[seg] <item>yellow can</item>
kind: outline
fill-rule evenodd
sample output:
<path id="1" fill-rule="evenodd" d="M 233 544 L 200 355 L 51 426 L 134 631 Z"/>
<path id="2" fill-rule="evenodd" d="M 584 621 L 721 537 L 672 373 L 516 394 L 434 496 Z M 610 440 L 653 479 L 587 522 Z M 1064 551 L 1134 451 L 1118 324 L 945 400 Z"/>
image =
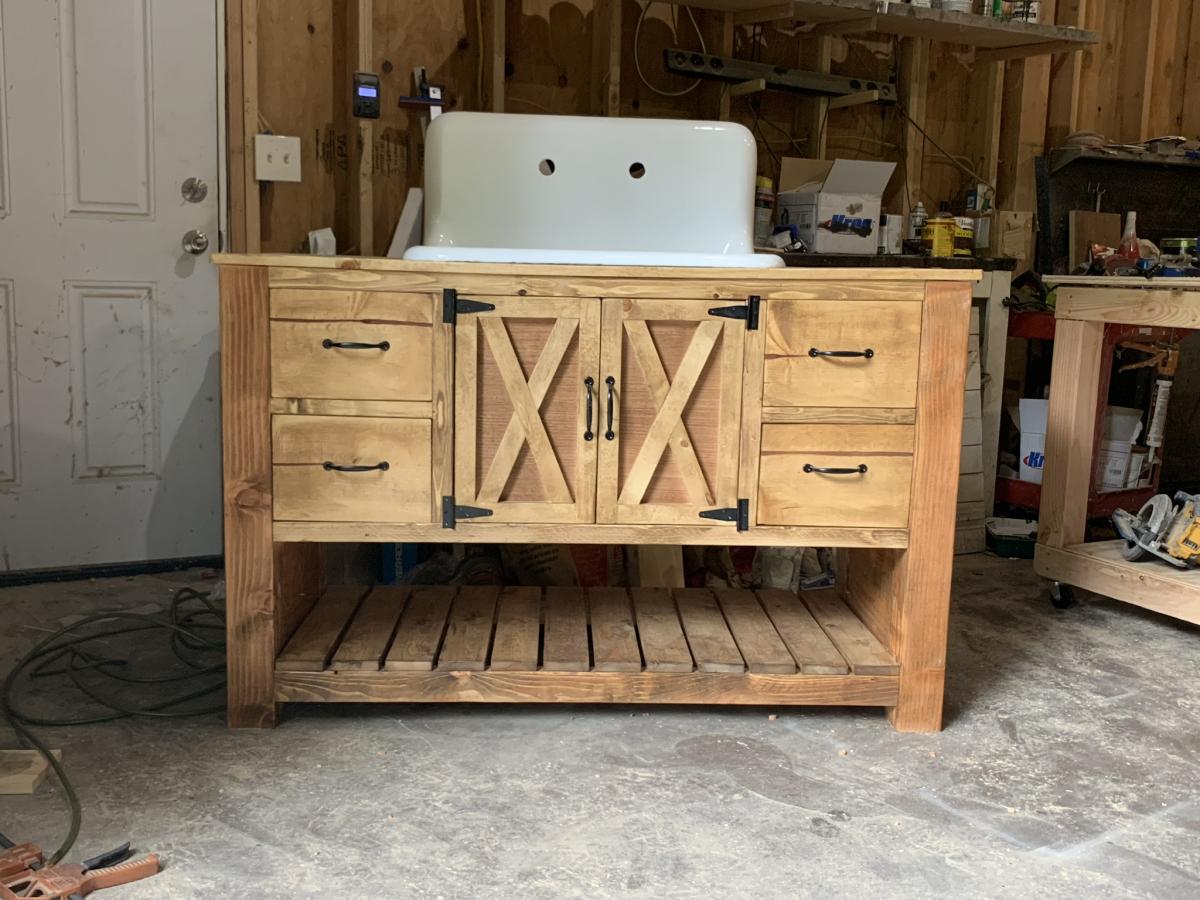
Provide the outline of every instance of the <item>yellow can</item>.
<path id="1" fill-rule="evenodd" d="M 975 248 L 975 224 L 972 219 L 965 217 L 955 217 L 953 256 L 972 256 Z"/>
<path id="2" fill-rule="evenodd" d="M 955 248 L 955 241 L 956 223 L 954 218 L 949 216 L 938 216 L 927 221 L 922 231 L 922 247 L 933 257 L 953 257 Z"/>

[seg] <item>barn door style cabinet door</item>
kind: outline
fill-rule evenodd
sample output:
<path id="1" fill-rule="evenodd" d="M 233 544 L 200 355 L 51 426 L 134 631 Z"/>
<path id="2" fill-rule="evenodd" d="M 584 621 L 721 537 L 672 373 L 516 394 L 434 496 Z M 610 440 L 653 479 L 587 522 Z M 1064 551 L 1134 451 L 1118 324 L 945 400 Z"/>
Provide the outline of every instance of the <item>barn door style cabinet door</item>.
<path id="1" fill-rule="evenodd" d="M 668 299 L 604 299 L 602 312 L 601 375 L 605 419 L 600 449 L 597 521 L 608 524 L 697 525 L 725 522 L 744 530 L 748 525 L 748 502 L 737 497 L 744 353 L 750 308 L 757 314 L 758 298 L 735 306 Z"/>
<path id="2" fill-rule="evenodd" d="M 749 304 L 716 306 L 687 300 L 582 299 L 494 297 L 478 302 L 449 289 L 446 304 L 454 303 L 455 355 L 455 495 L 446 501 L 447 524 L 469 528 L 471 523 L 555 524 L 700 525 L 724 522 L 739 528 L 737 488 L 741 419 L 742 371 Z M 748 527 L 747 501 L 741 501 L 741 529 Z"/>
<path id="3" fill-rule="evenodd" d="M 971 274 L 925 270 L 750 270 L 540 266 L 260 256 L 221 258 L 222 397 L 230 722 L 239 726 L 272 724 L 278 703 L 310 701 L 616 702 L 870 705 L 886 707 L 900 730 L 932 730 L 940 726 Z M 840 547 L 838 589 L 800 596 L 783 591 L 325 585 L 319 542 L 448 542 Z"/>
<path id="4" fill-rule="evenodd" d="M 467 299 L 448 289 L 445 304 L 454 304 L 455 354 L 455 492 L 447 510 L 447 524 L 475 519 L 498 523 L 589 523 L 594 521 L 597 453 L 594 424 L 598 414 L 596 389 L 600 341 L 600 307 L 592 300 L 492 296 L 486 302 Z"/>

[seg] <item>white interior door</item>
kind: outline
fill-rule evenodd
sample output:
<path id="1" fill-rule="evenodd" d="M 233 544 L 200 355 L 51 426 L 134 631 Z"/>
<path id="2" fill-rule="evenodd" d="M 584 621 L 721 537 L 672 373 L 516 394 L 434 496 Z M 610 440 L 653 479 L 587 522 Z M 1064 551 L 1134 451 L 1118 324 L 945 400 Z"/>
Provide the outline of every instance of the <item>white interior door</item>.
<path id="1" fill-rule="evenodd" d="M 0 571 L 219 554 L 220 522 L 217 286 L 208 252 L 186 253 L 181 240 L 193 228 L 217 243 L 218 187 L 217 1 L 206 0 L 0 0 L 0 358 Z M 207 189 L 184 197 L 183 185 L 189 177 L 203 181 Z"/>

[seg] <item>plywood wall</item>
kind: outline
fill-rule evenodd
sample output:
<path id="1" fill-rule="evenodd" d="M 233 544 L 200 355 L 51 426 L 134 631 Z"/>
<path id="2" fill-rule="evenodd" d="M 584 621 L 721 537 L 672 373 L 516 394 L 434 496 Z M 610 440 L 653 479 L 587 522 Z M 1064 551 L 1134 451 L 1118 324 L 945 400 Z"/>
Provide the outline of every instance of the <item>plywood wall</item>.
<path id="1" fill-rule="evenodd" d="M 1101 43 L 1083 53 L 1077 129 L 1102 133 L 1111 141 L 1136 142 L 1153 136 L 1183 133 L 1194 137 L 1200 130 L 1200 17 L 1195 0 L 1091 0 L 1085 7 L 1084 27 L 1102 34 Z"/>
<path id="2" fill-rule="evenodd" d="M 934 208 L 942 198 L 958 206 L 973 183 L 963 166 L 1002 183 L 1002 195 L 1032 205 L 1032 158 L 1043 142 L 1051 83 L 1060 89 L 1065 56 L 1007 64 L 976 65 L 970 48 L 932 44 L 924 77 L 926 132 L 957 160 L 957 165 L 922 138 L 913 143 L 914 162 L 904 166 L 906 122 L 897 107 L 860 106 L 822 114 L 816 100 L 773 92 L 729 99 L 720 85 L 706 82 L 679 96 L 664 97 L 645 85 L 636 72 L 634 32 L 643 5 L 635 0 L 506 0 L 505 111 L 593 115 L 603 92 L 595 51 L 610 3 L 621 3 L 619 112 L 625 116 L 716 118 L 727 105 L 730 118 L 754 130 L 760 145 L 760 171 L 775 176 L 781 155 L 807 155 L 823 141 L 830 156 L 892 160 L 901 163 L 886 195 L 885 207 L 898 210 L 919 199 Z M 255 7 L 258 128 L 302 138 L 304 181 L 260 186 L 262 250 L 296 250 L 310 229 L 328 226 L 349 236 L 351 171 L 357 133 L 348 116 L 351 69 L 347 0 L 227 0 Z M 1099 131 L 1113 140 L 1134 141 L 1160 133 L 1200 133 L 1200 0 L 1057 0 L 1057 21 L 1069 23 L 1074 15 L 1103 39 L 1079 61 L 1074 115 L 1061 126 Z M 422 114 L 395 106 L 395 97 L 412 92 L 412 68 L 424 64 L 432 82 L 444 85 L 447 109 L 479 109 L 486 89 L 480 49 L 481 0 L 373 0 L 373 69 L 383 80 L 383 116 L 373 127 L 373 208 L 377 253 L 385 249 L 408 187 L 421 183 Z M 784 24 L 731 28 L 723 13 L 695 9 L 696 27 L 684 9 L 656 2 L 643 22 L 635 48 L 647 80 L 662 91 L 683 91 L 691 82 L 662 70 L 662 50 L 670 45 L 719 51 L 730 44 L 738 57 L 802 68 L 828 46 L 831 72 L 885 79 L 897 78 L 897 40 L 867 34 L 828 38 L 826 46 Z"/>

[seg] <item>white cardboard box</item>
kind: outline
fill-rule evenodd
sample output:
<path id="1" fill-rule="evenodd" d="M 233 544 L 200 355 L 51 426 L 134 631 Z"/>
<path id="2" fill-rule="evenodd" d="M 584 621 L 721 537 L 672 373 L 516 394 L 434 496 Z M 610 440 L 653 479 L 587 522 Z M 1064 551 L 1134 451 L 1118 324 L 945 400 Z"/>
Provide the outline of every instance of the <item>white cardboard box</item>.
<path id="1" fill-rule="evenodd" d="M 1097 476 L 1099 491 L 1115 491 L 1127 488 L 1133 446 L 1142 430 L 1142 409 L 1109 406 L 1106 411 L 1102 438 L 1097 454 Z"/>
<path id="2" fill-rule="evenodd" d="M 777 202 L 780 225 L 795 224 L 804 243 L 811 252 L 869 254 L 877 253 L 882 194 L 896 167 L 896 163 L 858 160 L 821 160 L 784 157 L 782 161 Z"/>
<path id="3" fill-rule="evenodd" d="M 1018 407 L 1017 425 L 1020 431 L 1020 480 L 1041 484 L 1045 460 L 1045 438 L 1048 415 L 1048 400 L 1028 399 L 1020 399 Z"/>

